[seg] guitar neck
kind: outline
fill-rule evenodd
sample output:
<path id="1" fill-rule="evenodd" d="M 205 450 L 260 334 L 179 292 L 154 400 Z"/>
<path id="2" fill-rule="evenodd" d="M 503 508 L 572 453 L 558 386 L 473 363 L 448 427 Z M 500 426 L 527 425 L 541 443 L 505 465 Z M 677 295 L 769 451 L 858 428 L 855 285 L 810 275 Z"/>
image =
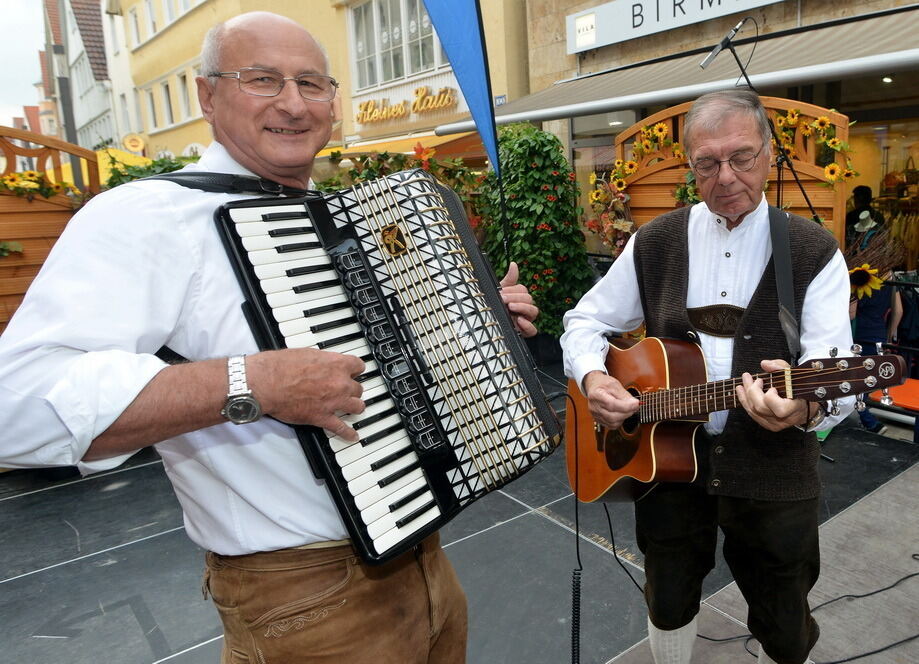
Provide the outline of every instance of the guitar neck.
<path id="1" fill-rule="evenodd" d="M 645 423 L 703 415 L 722 410 L 736 408 L 741 406 L 736 394 L 736 387 L 743 384 L 742 378 L 731 378 L 723 380 L 689 386 L 649 391 L 641 394 L 639 413 L 641 422 Z M 764 391 L 774 388 L 781 397 L 801 398 L 808 401 L 815 401 L 823 399 L 815 393 L 826 373 L 838 374 L 839 370 L 824 371 L 807 368 L 793 368 L 769 373 L 752 374 L 753 380 L 762 379 Z"/>

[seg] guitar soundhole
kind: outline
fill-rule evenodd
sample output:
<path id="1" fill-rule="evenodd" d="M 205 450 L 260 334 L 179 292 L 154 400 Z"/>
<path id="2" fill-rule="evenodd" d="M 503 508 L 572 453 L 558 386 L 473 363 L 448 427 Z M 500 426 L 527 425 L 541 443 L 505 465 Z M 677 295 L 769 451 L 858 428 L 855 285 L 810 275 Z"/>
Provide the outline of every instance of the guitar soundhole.
<path id="1" fill-rule="evenodd" d="M 604 449 L 607 462 L 609 468 L 615 470 L 619 469 L 625 466 L 633 459 L 637 452 L 639 447 L 640 437 L 622 435 L 626 432 L 621 428 L 615 431 L 609 430 L 604 430 Z"/>

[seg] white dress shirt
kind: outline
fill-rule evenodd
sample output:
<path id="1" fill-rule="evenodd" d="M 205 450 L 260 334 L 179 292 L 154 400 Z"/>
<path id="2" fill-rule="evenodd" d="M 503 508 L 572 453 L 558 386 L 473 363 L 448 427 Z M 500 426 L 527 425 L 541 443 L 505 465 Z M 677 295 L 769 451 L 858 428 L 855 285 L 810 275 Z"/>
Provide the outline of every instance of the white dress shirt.
<path id="1" fill-rule="evenodd" d="M 726 219 L 710 211 L 705 203 L 695 204 L 690 211 L 688 225 L 689 280 L 686 307 L 693 308 L 715 305 L 733 305 L 744 309 L 752 297 L 772 253 L 767 203 L 764 196 L 758 207 L 732 230 L 728 230 Z M 608 348 L 605 333 L 621 334 L 636 328 L 644 321 L 634 262 L 634 235 L 605 276 L 564 316 L 565 332 L 561 338 L 566 374 L 581 385 L 585 375 L 592 370 L 605 371 L 604 362 Z M 842 254 L 838 251 L 807 288 L 801 313 L 800 340 L 802 352 L 799 362 L 829 355 L 830 348 L 837 347 L 840 356 L 850 356 L 852 341 L 848 310 L 850 287 L 847 269 Z M 710 382 L 730 378 L 734 338 L 699 334 Z M 829 428 L 846 417 L 854 405 L 854 396 L 839 401 L 839 415 L 828 417 L 818 429 Z M 711 413 L 706 429 L 713 434 L 723 430 L 728 410 Z"/>
<path id="2" fill-rule="evenodd" d="M 88 463 L 80 463 L 92 440 L 110 426 L 165 364 L 153 355 L 163 344 L 192 361 L 259 352 L 240 307 L 244 299 L 212 218 L 217 207 L 228 201 L 254 196 L 207 193 L 163 181 L 124 184 L 93 198 L 68 224 L 0 341 L 0 467 L 23 467 L 78 465 L 84 474 L 116 467 L 131 455 Z M 187 534 L 200 546 L 227 556 L 347 538 L 346 530 L 324 484 L 315 478 L 290 427 L 265 418 L 247 425 L 224 423 L 182 435 L 155 445 L 183 509 Z M 250 175 L 215 141 L 196 164 L 185 169 Z"/>

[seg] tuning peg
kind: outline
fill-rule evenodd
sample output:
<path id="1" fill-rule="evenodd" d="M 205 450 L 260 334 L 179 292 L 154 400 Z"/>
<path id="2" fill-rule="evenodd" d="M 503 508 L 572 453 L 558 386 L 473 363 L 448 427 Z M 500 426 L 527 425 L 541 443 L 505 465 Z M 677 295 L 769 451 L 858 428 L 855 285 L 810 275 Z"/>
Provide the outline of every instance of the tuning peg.
<path id="1" fill-rule="evenodd" d="M 833 358 L 835 358 L 838 354 L 838 348 L 836 347 L 831 347 L 829 350 L 829 356 Z"/>
<path id="2" fill-rule="evenodd" d="M 858 356 L 860 355 L 863 349 L 861 345 L 856 343 L 852 345 L 850 349 L 853 354 L 853 355 Z"/>
<path id="3" fill-rule="evenodd" d="M 828 401 L 828 411 L 827 411 L 830 415 L 835 416 L 839 414 L 840 410 L 835 399 Z"/>
<path id="4" fill-rule="evenodd" d="M 882 394 L 881 403 L 886 406 L 890 406 L 894 404 L 892 397 L 890 397 L 888 388 L 882 388 Z"/>
<path id="5" fill-rule="evenodd" d="M 865 411 L 867 407 L 864 401 L 863 394 L 859 394 L 856 396 L 855 409 L 858 413 Z"/>
<path id="6" fill-rule="evenodd" d="M 882 342 L 877 342 L 875 343 L 877 354 L 880 355 L 884 354 Z"/>

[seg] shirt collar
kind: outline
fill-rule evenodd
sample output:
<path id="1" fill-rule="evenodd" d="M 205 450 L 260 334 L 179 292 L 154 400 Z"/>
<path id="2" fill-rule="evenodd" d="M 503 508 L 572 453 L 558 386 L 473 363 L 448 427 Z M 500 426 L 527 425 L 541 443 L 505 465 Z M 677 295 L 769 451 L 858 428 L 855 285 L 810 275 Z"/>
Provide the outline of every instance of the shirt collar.
<path id="1" fill-rule="evenodd" d="M 768 221 L 768 204 L 764 194 L 758 205 L 754 210 L 747 214 L 741 222 L 732 232 L 736 232 L 741 229 L 746 228 L 752 228 Z M 700 202 L 698 205 L 702 208 L 702 218 L 707 219 L 709 223 L 723 229 L 727 230 L 727 218 L 720 215 L 710 210 L 705 202 Z"/>
<path id="2" fill-rule="evenodd" d="M 190 164 L 187 168 L 190 170 L 196 170 L 206 172 L 226 173 L 236 175 L 246 175 L 254 177 L 260 177 L 236 162 L 223 145 L 214 140 L 196 163 Z M 308 188 L 313 189 L 313 181 L 310 177 Z"/>

